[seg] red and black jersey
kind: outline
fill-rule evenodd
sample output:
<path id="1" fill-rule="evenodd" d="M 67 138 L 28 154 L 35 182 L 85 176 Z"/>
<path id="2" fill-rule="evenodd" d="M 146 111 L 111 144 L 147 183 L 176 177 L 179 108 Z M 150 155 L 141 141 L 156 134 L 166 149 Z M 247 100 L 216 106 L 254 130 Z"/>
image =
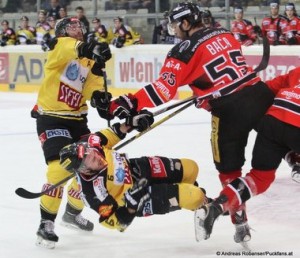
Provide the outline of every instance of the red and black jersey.
<path id="1" fill-rule="evenodd" d="M 272 91 L 276 93 L 273 105 L 268 109 L 267 114 L 271 115 L 284 122 L 300 128 L 300 67 L 298 67 L 289 72 L 288 74 L 276 77 L 272 80 L 267 81 L 266 83 Z"/>
<path id="2" fill-rule="evenodd" d="M 138 99 L 138 108 L 139 110 L 145 107 L 154 107 L 167 102 L 174 97 L 179 87 L 189 85 L 195 96 L 203 96 L 207 94 L 222 90 L 224 95 L 228 94 L 244 86 L 250 85 L 261 79 L 255 75 L 249 78 L 249 74 L 253 74 L 251 69 L 246 63 L 241 51 L 241 45 L 233 36 L 230 31 L 222 28 L 207 28 L 201 29 L 193 34 L 189 39 L 181 42 L 174 46 L 169 52 L 166 58 L 158 79 L 154 82 L 144 87 L 135 94 Z"/>
<path id="3" fill-rule="evenodd" d="M 289 43 L 291 39 L 294 39 L 294 44 L 300 44 L 300 18 L 295 16 L 291 19 L 287 19 L 287 23 L 285 29 L 284 27 L 283 33 L 285 38 L 286 44 L 291 44 Z"/>
<path id="4" fill-rule="evenodd" d="M 251 45 L 256 41 L 257 37 L 256 33 L 254 31 L 253 26 L 251 22 L 245 19 L 244 19 L 240 21 L 236 20 L 232 21 L 231 26 L 231 31 L 236 39 L 241 43 L 241 44 L 246 46 Z"/>
<path id="5" fill-rule="evenodd" d="M 269 17 L 265 17 L 262 21 L 262 27 L 261 25 L 262 31 L 262 35 L 267 37 L 271 45 L 285 44 L 283 33 L 284 30 L 287 25 L 287 20 L 285 16 L 279 15 L 278 17 L 274 18 L 270 16 Z"/>

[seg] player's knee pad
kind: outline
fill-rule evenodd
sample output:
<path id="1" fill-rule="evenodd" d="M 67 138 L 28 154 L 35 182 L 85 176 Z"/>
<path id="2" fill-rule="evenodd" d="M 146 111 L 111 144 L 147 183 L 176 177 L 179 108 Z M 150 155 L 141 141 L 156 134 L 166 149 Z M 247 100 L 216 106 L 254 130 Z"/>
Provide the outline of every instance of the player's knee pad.
<path id="1" fill-rule="evenodd" d="M 81 210 L 84 208 L 84 204 L 82 200 L 81 201 L 79 186 L 75 178 L 73 178 L 72 182 L 68 187 L 68 202 L 71 206 L 72 207 L 77 210 Z"/>
<path id="2" fill-rule="evenodd" d="M 48 163 L 47 178 L 48 183 L 51 184 L 55 184 L 62 180 L 70 175 L 70 173 L 61 166 L 59 160 L 53 160 Z M 66 181 L 65 183 L 61 184 L 61 186 L 62 186 L 66 185 Z"/>
<path id="3" fill-rule="evenodd" d="M 52 214 L 57 214 L 58 210 L 60 206 L 63 194 L 64 187 L 63 186 L 67 183 L 65 183 L 60 186 L 47 193 L 41 197 L 40 203 L 41 209 L 47 213 Z M 63 179 L 69 175 L 69 172 L 68 172 L 61 167 L 58 160 L 55 160 L 48 163 L 47 178 L 47 183 L 43 185 L 43 190 L 45 190 Z"/>
<path id="4" fill-rule="evenodd" d="M 40 205 L 41 209 L 47 213 L 51 214 L 56 215 L 58 211 L 62 200 L 63 192 L 64 188 L 61 186 L 60 186 L 43 195 L 40 200 Z M 53 185 L 50 184 L 44 184 L 43 189 L 44 190 L 45 190 Z"/>
<path id="5" fill-rule="evenodd" d="M 204 202 L 205 198 L 205 195 L 200 188 L 195 186 L 191 184 L 183 183 L 179 183 L 181 184 L 178 184 L 179 207 L 190 210 L 194 210 L 202 206 Z"/>
<path id="6" fill-rule="evenodd" d="M 181 182 L 186 183 L 190 183 L 192 184 L 196 181 L 198 174 L 199 169 L 197 163 L 194 161 L 190 159 L 180 159 L 183 169 L 183 176 Z"/>

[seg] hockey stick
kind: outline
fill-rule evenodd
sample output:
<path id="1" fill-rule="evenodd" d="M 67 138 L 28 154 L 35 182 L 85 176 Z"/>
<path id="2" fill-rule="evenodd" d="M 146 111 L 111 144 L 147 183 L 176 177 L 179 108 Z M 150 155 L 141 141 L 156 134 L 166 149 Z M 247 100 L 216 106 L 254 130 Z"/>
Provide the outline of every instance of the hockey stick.
<path id="1" fill-rule="evenodd" d="M 16 194 L 21 197 L 27 199 L 34 199 L 40 197 L 45 194 L 51 191 L 56 188 L 60 185 L 66 182 L 70 179 L 74 177 L 77 174 L 73 173 L 72 174 L 55 184 L 43 191 L 35 193 L 33 192 L 31 192 L 23 188 L 17 188 L 15 191 Z"/>
<path id="2" fill-rule="evenodd" d="M 180 101 L 174 104 L 159 110 L 153 113 L 154 116 L 156 116 L 181 105 L 187 103 L 187 104 L 165 117 L 152 125 L 146 130 L 134 136 L 128 140 L 114 148 L 114 150 L 118 150 L 146 133 L 156 127 L 174 116 L 179 113 L 193 104 L 196 97 L 192 96 L 182 101 Z M 32 199 L 37 198 L 47 193 L 75 176 L 75 173 L 74 173 L 47 189 L 41 192 L 37 193 L 30 192 L 23 188 L 19 188 L 15 191 L 18 196 L 28 199 Z M 268 64 L 270 56 L 270 47 L 269 42 L 266 37 L 263 37 L 263 55 L 262 59 L 260 63 L 254 70 L 255 73 L 265 69 Z M 211 94 L 200 97 L 202 99 L 211 98 Z M 105 82 L 106 80 L 106 72 L 105 74 Z"/>
<path id="3" fill-rule="evenodd" d="M 123 147 L 129 144 L 130 143 L 143 135 L 161 124 L 168 120 L 182 111 L 194 104 L 194 101 L 190 101 L 185 105 L 178 109 L 172 113 L 166 116 L 160 120 L 150 126 L 150 127 L 143 131 L 137 134 L 131 138 L 120 144 L 114 148 L 114 150 L 118 150 Z"/>
<path id="4" fill-rule="evenodd" d="M 193 96 L 189 97 L 183 100 L 177 102 L 172 105 L 170 105 L 164 108 L 162 108 L 154 112 L 153 111 L 153 116 L 156 116 L 161 114 L 165 112 L 175 108 L 184 104 L 188 102 L 193 101 L 197 98 L 196 96 Z"/>
<path id="5" fill-rule="evenodd" d="M 268 65 L 270 57 L 270 45 L 268 40 L 267 37 L 263 37 L 263 54 L 262 59 L 258 66 L 253 71 L 257 73 L 265 69 Z"/>
<path id="6" fill-rule="evenodd" d="M 202 99 L 208 99 L 206 100 L 213 99 L 214 97 L 214 91 L 199 97 L 193 96 L 176 104 L 170 106 L 158 111 L 153 113 L 154 117 L 155 116 L 173 108 L 184 103 L 191 101 L 191 102 L 170 114 L 157 122 L 153 124 L 147 129 L 145 131 L 141 132 L 124 142 L 114 148 L 114 150 L 118 150 L 136 139 L 140 137 L 151 130 L 169 119 L 188 107 L 195 103 L 194 100 L 197 99 L 198 101 Z M 258 66 L 254 69 L 254 73 L 250 74 L 249 78 L 250 77 L 262 70 L 264 70 L 268 65 L 269 60 L 270 56 L 270 47 L 268 39 L 265 37 L 263 37 L 263 54 L 262 59 Z M 226 94 L 221 93 L 220 91 L 221 96 Z"/>
<path id="7" fill-rule="evenodd" d="M 15 193 L 19 196 L 23 198 L 29 199 L 33 199 L 38 198 L 47 193 L 51 191 L 57 187 L 75 176 L 75 173 L 74 173 L 67 177 L 43 191 L 37 193 L 31 192 L 23 188 L 16 188 Z M 174 108 L 186 103 L 190 101 L 189 106 L 193 104 L 193 100 L 197 97 L 190 97 L 186 99 L 185 99 L 167 107 L 161 109 L 153 113 L 154 116 L 158 115 Z M 163 119 L 159 121 L 155 124 L 151 126 L 152 128 L 157 126 L 167 120 L 179 112 L 175 111 L 173 115 L 173 112 L 170 116 Z M 129 142 L 125 144 L 125 141 L 123 146 L 118 146 L 118 149 L 128 144 Z M 147 132 L 145 131 L 139 134 L 141 134 L 141 135 Z M 131 142 L 135 139 L 130 139 Z M 134 137 L 138 139 L 139 136 Z M 149 130 L 151 129 L 147 129 L 147 131 Z"/>
<path id="8" fill-rule="evenodd" d="M 102 69 L 103 75 L 104 83 L 105 97 L 107 102 L 109 102 L 108 95 L 107 80 L 107 74 L 105 68 Z M 108 123 L 108 127 L 110 127 L 110 120 L 107 120 Z"/>

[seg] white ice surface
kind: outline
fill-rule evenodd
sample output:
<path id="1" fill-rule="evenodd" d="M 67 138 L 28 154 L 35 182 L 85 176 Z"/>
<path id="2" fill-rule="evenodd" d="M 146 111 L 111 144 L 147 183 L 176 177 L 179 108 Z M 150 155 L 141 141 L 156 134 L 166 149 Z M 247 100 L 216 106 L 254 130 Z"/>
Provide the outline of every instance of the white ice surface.
<path id="1" fill-rule="evenodd" d="M 231 257 L 228 252 L 238 253 L 234 256 L 265 257 L 274 256 L 274 252 L 293 252 L 293 257 L 300 257 L 300 185 L 292 181 L 290 177 L 290 169 L 286 164 L 282 164 L 277 172 L 277 179 L 266 193 L 251 199 L 248 203 L 248 211 L 249 223 L 252 228 L 252 239 L 250 243 L 251 253 L 243 253 L 243 249 L 233 241 L 234 228 L 230 221 L 229 217 L 222 217 L 216 223 L 210 239 L 202 242 L 196 242 L 194 236 L 193 212 L 187 211 L 178 211 L 166 215 L 135 219 L 130 227 L 123 233 L 107 229 L 97 224 L 97 214 L 87 209 L 83 210 L 84 215 L 94 222 L 96 226 L 93 233 L 83 233 L 64 228 L 59 224 L 65 204 L 65 195 L 56 223 L 56 232 L 60 238 L 54 250 L 43 249 L 35 246 L 36 234 L 40 219 L 39 206 L 39 199 L 28 200 L 18 197 L 14 192 L 16 188 L 23 187 L 34 192 L 39 192 L 45 180 L 45 166 L 39 142 L 35 130 L 35 120 L 30 117 L 30 111 L 36 99 L 36 94 L 4 93 L 0 92 L 0 161 L 1 166 L 0 207 L 0 257 L 25 258 L 79 258 L 83 257 L 92 258 L 96 257 L 111 258 L 153 257 L 157 258 L 166 257 L 174 258 L 191 257 L 216 257 L 218 251 L 225 256 Z M 168 121 L 121 149 L 132 157 L 138 157 L 144 155 L 162 155 L 170 157 L 187 157 L 196 160 L 200 169 L 198 180 L 201 186 L 205 188 L 209 196 L 215 197 L 221 189 L 217 173 L 213 165 L 210 147 L 210 113 L 191 107 Z M 106 127 L 106 123 L 99 118 L 95 110 L 91 108 L 89 116 L 89 126 L 92 131 Z M 243 172 L 250 170 L 251 151 L 256 133 L 252 133 L 250 137 L 246 155 L 247 159 Z M 270 252 L 262 255 L 253 255 L 254 252 Z M 277 257 L 288 257 L 283 255 Z"/>

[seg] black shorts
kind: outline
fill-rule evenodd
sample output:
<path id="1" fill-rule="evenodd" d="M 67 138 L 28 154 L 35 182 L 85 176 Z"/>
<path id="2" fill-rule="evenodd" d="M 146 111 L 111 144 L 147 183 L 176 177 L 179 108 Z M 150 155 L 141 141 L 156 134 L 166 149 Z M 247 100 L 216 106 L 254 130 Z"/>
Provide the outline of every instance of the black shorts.
<path id="1" fill-rule="evenodd" d="M 218 171 L 225 173 L 241 169 L 245 161 L 245 148 L 247 144 L 249 134 L 252 129 L 256 129 L 260 120 L 273 102 L 274 96 L 273 92 L 263 82 L 259 82 L 254 85 L 245 87 L 241 90 L 227 96 L 209 101 L 212 108 L 212 124 L 211 141 L 214 160 L 215 165 Z"/>
<path id="2" fill-rule="evenodd" d="M 36 120 L 37 126 L 37 132 L 43 148 L 44 155 L 46 162 L 53 160 L 59 159 L 59 151 L 65 146 L 69 144 L 79 140 L 81 136 L 91 133 L 87 126 L 87 118 L 85 117 L 81 120 L 77 120 L 65 119 L 49 116 L 39 115 Z"/>
<path id="3" fill-rule="evenodd" d="M 263 170 L 268 170 L 277 169 L 279 166 L 286 153 L 292 150 L 300 154 L 300 128 L 291 125 L 283 122 L 270 115 L 266 115 L 262 119 L 258 129 L 258 133 L 253 151 L 252 163 L 252 167 L 256 169 Z"/>

